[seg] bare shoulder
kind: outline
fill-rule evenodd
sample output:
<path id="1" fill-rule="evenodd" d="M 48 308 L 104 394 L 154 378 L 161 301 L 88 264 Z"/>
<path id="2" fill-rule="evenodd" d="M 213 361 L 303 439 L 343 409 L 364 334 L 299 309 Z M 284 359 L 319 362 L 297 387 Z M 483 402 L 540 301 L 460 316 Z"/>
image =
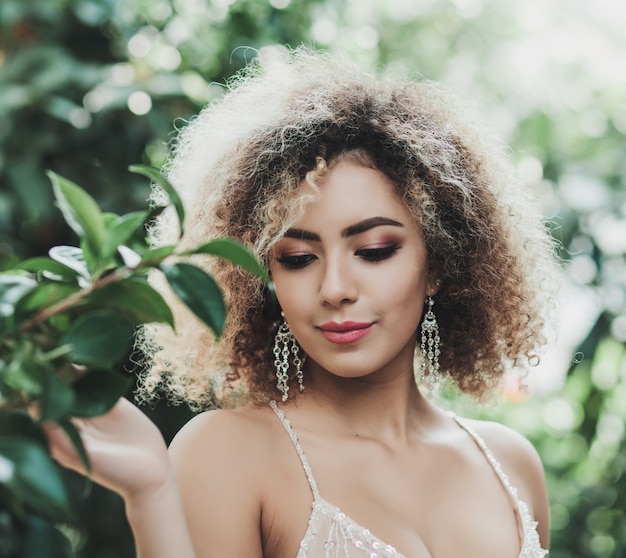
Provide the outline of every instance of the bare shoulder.
<path id="1" fill-rule="evenodd" d="M 528 471 L 529 469 L 543 476 L 543 468 L 538 454 L 535 448 L 528 439 L 514 429 L 500 423 L 491 421 L 463 419 L 482 439 L 501 464 L 510 464 L 514 470 Z"/>
<path id="2" fill-rule="evenodd" d="M 175 437 L 170 446 L 170 453 L 174 455 L 180 453 L 193 455 L 206 452 L 212 454 L 237 452 L 242 451 L 249 453 L 264 447 L 263 439 L 272 436 L 273 426 L 270 415 L 271 409 L 250 406 L 234 410 L 215 410 L 202 413 L 196 416 L 187 423 Z"/>
<path id="3" fill-rule="evenodd" d="M 512 484 L 518 491 L 520 496 L 529 506 L 532 515 L 539 524 L 538 529 L 543 546 L 548 547 L 549 517 L 549 509 L 544 469 L 538 452 L 529 440 L 517 431 L 500 423 L 491 421 L 471 420 L 465 419 L 466 423 L 483 439 L 486 445 L 500 465 Z"/>
<path id="4" fill-rule="evenodd" d="M 271 458 L 271 449 L 275 426 L 269 414 L 273 412 L 268 408 L 245 407 L 237 410 L 215 410 L 201 413 L 188 422 L 175 437 L 169 448 L 170 457 L 175 469 L 189 478 L 196 474 L 206 480 L 208 472 L 222 479 L 237 478 L 236 485 L 253 495 L 263 483 L 259 483 L 255 471 L 261 471 L 263 463 Z M 252 469 L 249 463 L 257 463 L 258 467 Z"/>
<path id="5" fill-rule="evenodd" d="M 251 407 L 234 410 L 220 410 L 205 412 L 195 417 L 184 426 L 171 443 L 169 451 L 172 465 L 180 490 L 186 517 L 198 557 L 220 556 L 225 558 L 241 556 L 262 557 L 262 541 L 259 527 L 263 502 L 263 478 L 271 461 L 271 439 L 274 434 L 270 417 L 271 410 Z"/>

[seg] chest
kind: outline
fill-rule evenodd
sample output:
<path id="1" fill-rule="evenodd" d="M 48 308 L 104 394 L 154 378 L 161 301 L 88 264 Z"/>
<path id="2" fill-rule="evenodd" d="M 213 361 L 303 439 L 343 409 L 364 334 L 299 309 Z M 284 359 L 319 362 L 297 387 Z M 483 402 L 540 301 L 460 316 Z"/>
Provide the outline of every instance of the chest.
<path id="1" fill-rule="evenodd" d="M 361 539 L 351 536 L 366 529 L 380 549 L 390 546 L 408 558 L 486 557 L 491 556 L 518 558 L 521 544 L 520 528 L 513 501 L 481 452 L 464 453 L 449 447 L 416 447 L 400 456 L 361 442 L 337 444 L 332 441 L 309 439 L 307 443 L 308 462 L 324 508 L 316 510 L 312 490 L 303 467 L 295 453 L 279 466 L 283 473 L 283 496 L 274 502 L 271 527 L 275 544 L 267 546 L 268 556 L 296 556 L 302 540 L 311 539 L 307 545 L 326 545 L 329 540 L 343 548 L 351 548 Z M 312 558 L 326 556 L 319 547 L 317 553 L 301 554 Z M 311 538 L 311 529 L 320 531 Z"/>

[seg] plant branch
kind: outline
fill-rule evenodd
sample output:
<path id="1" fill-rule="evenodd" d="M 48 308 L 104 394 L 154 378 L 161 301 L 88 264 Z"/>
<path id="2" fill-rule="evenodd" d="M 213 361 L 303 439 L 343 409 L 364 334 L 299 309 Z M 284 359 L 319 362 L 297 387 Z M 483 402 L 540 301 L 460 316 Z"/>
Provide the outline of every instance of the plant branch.
<path id="1" fill-rule="evenodd" d="M 128 268 L 124 267 L 116 270 L 103 278 L 96 281 L 88 288 L 81 290 L 66 298 L 44 309 L 22 325 L 21 331 L 25 333 L 29 331 L 49 318 L 65 311 L 85 298 L 90 294 L 95 291 L 119 280 L 125 277 L 130 272 Z"/>

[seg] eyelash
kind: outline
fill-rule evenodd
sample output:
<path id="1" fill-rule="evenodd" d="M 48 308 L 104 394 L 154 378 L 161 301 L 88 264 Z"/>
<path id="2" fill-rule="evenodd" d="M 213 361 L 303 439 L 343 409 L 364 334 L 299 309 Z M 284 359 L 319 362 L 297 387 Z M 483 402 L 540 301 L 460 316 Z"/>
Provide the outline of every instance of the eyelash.
<path id="1" fill-rule="evenodd" d="M 315 256 L 311 254 L 298 254 L 300 255 L 278 257 L 277 260 L 281 265 L 288 269 L 300 269 L 305 267 L 315 259 Z"/>
<path id="2" fill-rule="evenodd" d="M 396 243 L 382 248 L 365 248 L 357 250 L 354 254 L 367 262 L 376 263 L 390 258 L 400 248 Z M 278 257 L 277 260 L 280 264 L 289 269 L 301 269 L 305 267 L 317 258 L 312 254 L 298 254 L 298 255 Z"/>
<path id="3" fill-rule="evenodd" d="M 378 248 L 366 248 L 355 251 L 356 255 L 368 262 L 377 262 L 382 261 L 391 257 L 399 248 L 399 244 L 394 244 Z"/>

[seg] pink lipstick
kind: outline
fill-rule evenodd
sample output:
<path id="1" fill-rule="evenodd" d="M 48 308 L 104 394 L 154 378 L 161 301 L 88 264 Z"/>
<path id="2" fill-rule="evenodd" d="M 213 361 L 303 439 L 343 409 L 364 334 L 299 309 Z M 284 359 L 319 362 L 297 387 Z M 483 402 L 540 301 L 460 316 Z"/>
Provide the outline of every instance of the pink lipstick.
<path id="1" fill-rule="evenodd" d="M 341 323 L 333 322 L 329 322 L 321 325 L 319 328 L 323 337 L 330 342 L 338 344 L 346 344 L 355 342 L 361 339 L 371 330 L 373 323 L 369 323 L 346 321 Z"/>

